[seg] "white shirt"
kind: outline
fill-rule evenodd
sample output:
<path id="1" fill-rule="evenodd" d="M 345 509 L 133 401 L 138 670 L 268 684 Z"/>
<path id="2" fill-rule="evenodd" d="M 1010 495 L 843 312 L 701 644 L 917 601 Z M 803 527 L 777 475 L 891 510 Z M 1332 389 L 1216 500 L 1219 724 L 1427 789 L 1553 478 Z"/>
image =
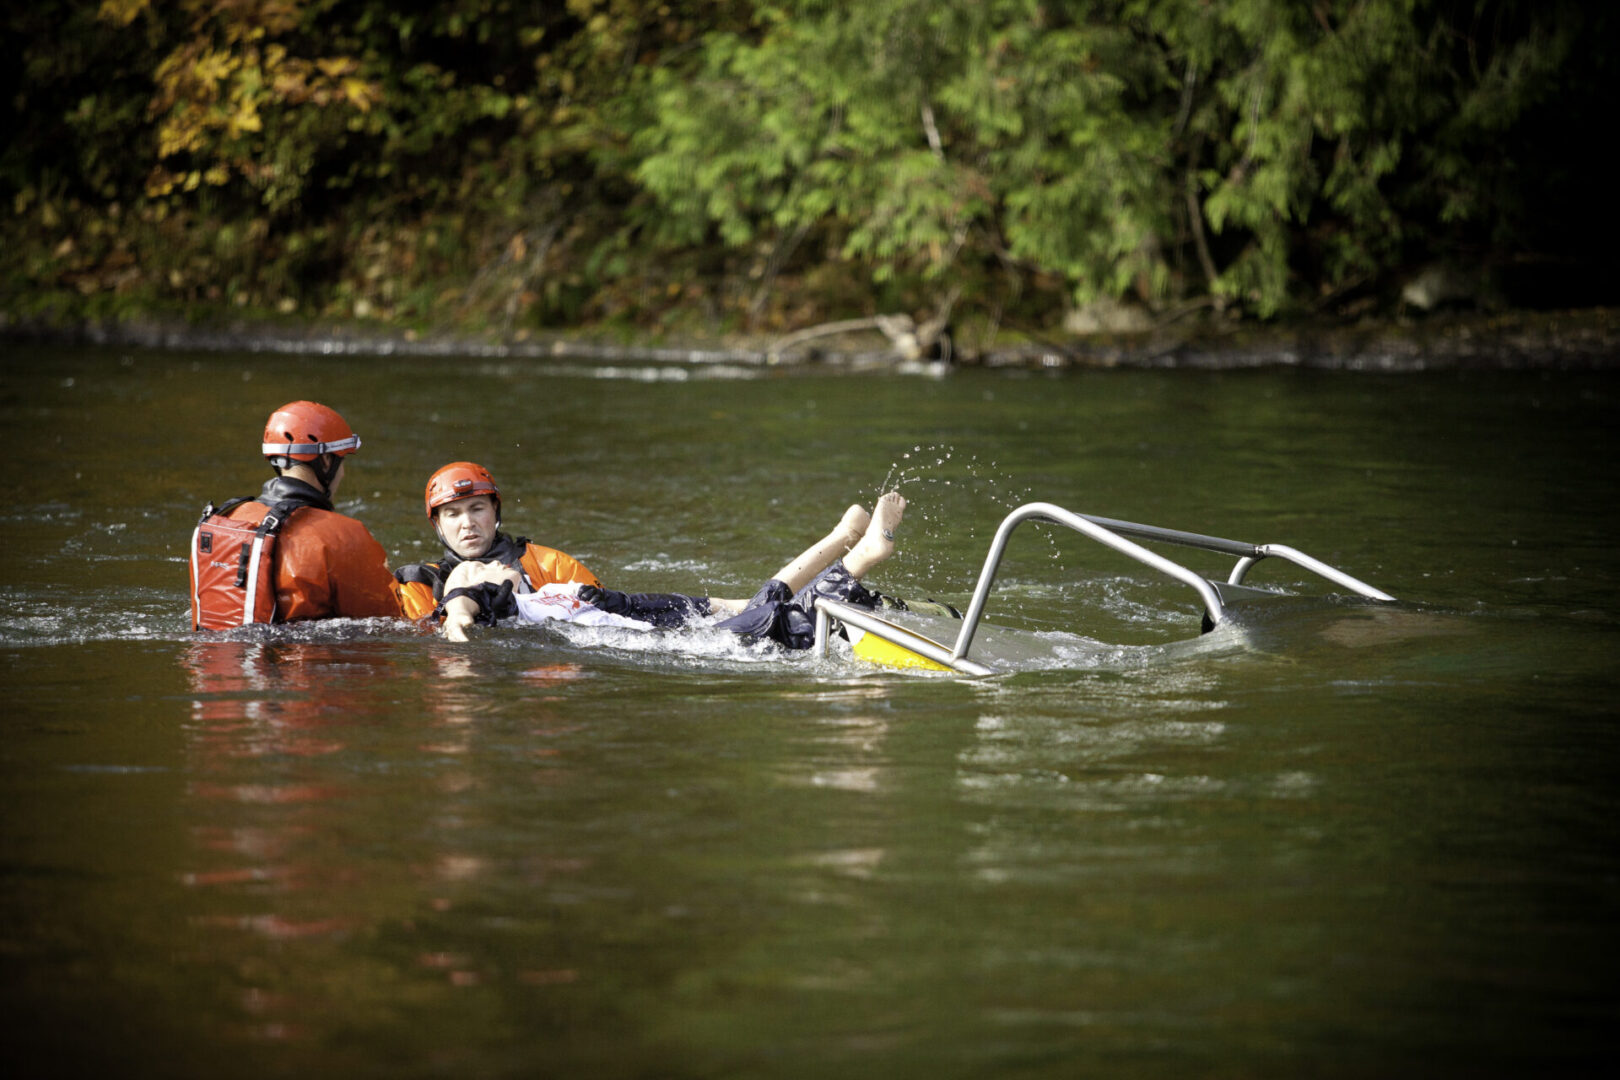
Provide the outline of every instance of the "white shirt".
<path id="1" fill-rule="evenodd" d="M 580 599 L 577 594 L 581 586 L 577 583 L 545 584 L 531 592 L 514 595 L 519 622 L 540 623 L 553 620 L 573 622 L 589 625 L 621 627 L 645 630 L 653 629 L 649 623 L 604 611 Z"/>

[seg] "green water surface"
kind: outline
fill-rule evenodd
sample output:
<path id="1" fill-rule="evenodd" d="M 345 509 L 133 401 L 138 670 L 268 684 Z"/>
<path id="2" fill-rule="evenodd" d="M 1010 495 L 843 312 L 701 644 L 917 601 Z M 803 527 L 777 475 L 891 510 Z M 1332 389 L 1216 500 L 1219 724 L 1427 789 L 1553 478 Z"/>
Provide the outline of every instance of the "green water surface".
<path id="1" fill-rule="evenodd" d="M 1538 1076 L 1606 1073 L 1620 1004 L 1611 961 L 1620 913 L 1617 760 L 1616 382 L 1606 375 L 963 371 L 939 377 L 497 361 L 47 350 L 10 346 L 0 373 L 0 416 L 11 439 L 0 524 L 7 560 L 0 625 L 0 1058 L 8 1075 L 772 1077 Z M 1248 611 L 1201 640 L 1193 594 L 1060 529 L 1025 527 L 1005 564 L 989 617 L 1051 655 L 986 679 L 898 672 L 746 648 L 722 636 L 501 629 L 462 646 L 379 620 L 201 640 L 186 632 L 184 547 L 201 504 L 257 490 L 259 429 L 272 407 L 303 396 L 339 407 L 364 439 L 338 503 L 370 526 L 397 563 L 433 556 L 420 496 L 428 473 L 453 458 L 484 462 L 503 484 L 507 527 L 575 554 L 613 587 L 745 595 L 854 502 L 897 482 L 912 506 L 879 588 L 965 604 L 992 532 L 1009 508 L 1036 498 L 1076 510 L 1304 549 L 1396 595 L 1394 606 L 1321 597 L 1302 572 L 1262 563 L 1250 581 L 1302 594 Z"/>

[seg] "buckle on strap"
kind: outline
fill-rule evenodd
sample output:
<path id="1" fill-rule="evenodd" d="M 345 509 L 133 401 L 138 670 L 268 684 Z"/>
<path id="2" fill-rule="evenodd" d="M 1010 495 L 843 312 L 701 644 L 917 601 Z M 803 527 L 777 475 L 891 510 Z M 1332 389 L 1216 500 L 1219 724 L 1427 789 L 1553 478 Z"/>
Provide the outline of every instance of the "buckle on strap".
<path id="1" fill-rule="evenodd" d="M 262 454 L 266 456 L 319 455 L 344 451 L 358 450 L 362 444 L 359 435 L 352 435 L 346 438 L 329 442 L 307 443 L 262 443 Z"/>

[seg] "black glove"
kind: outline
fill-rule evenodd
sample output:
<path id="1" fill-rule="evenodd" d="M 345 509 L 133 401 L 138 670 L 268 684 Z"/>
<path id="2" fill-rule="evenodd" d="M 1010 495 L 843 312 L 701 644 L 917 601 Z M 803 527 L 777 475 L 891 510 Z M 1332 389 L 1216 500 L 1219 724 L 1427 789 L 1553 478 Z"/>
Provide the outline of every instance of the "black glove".
<path id="1" fill-rule="evenodd" d="M 454 599 L 465 596 L 474 599 L 479 609 L 474 621 L 477 625 L 494 626 L 499 619 L 512 617 L 517 614 L 517 605 L 514 595 L 514 584 L 508 580 L 497 584 L 487 582 L 453 589 L 444 596 L 435 614 L 442 617 L 445 604 Z"/>

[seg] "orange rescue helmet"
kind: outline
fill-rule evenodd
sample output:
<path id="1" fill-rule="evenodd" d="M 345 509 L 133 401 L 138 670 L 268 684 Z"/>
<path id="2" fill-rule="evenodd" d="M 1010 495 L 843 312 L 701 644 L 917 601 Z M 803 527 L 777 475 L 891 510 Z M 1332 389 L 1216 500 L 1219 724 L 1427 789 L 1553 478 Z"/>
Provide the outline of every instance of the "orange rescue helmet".
<path id="1" fill-rule="evenodd" d="M 341 415 L 329 407 L 314 402 L 301 400 L 289 403 L 275 410 L 267 420 L 263 438 L 262 453 L 274 463 L 284 467 L 294 461 L 311 463 L 329 452 L 342 457 L 355 452 L 362 443 Z"/>
<path id="2" fill-rule="evenodd" d="M 462 461 L 448 464 L 436 471 L 428 480 L 425 491 L 425 506 L 428 517 L 434 521 L 437 509 L 448 503 L 480 495 L 491 496 L 498 521 L 500 514 L 500 490 L 489 470 L 475 463 Z"/>

